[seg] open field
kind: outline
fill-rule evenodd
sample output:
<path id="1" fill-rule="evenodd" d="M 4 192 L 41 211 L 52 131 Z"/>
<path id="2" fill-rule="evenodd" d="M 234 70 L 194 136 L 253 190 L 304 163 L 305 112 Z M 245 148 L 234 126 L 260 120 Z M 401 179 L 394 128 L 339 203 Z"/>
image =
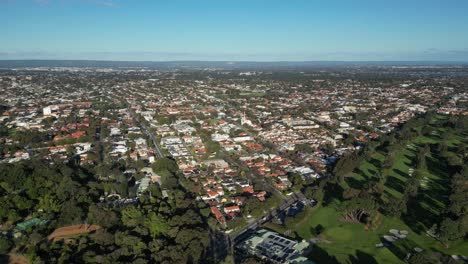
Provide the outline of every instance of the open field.
<path id="1" fill-rule="evenodd" d="M 58 228 L 51 233 L 48 237 L 48 240 L 52 241 L 56 241 L 67 237 L 70 236 L 85 234 L 101 229 L 101 227 L 96 225 L 87 225 L 81 224 L 79 225 L 75 225 Z"/>
<path id="2" fill-rule="evenodd" d="M 416 247 L 427 250 L 437 251 L 447 254 L 468 255 L 468 241 L 452 243 L 448 249 L 438 241 L 428 236 L 426 232 L 434 223 L 438 223 L 444 210 L 448 204 L 448 196 L 450 192 L 450 182 L 447 165 L 436 153 L 432 152 L 426 156 L 427 168 L 421 171 L 423 178 L 420 183 L 420 189 L 414 203 L 408 206 L 408 213 L 399 218 L 390 217 L 379 213 L 373 219 L 373 227 L 369 230 L 362 224 L 349 223 L 340 221 L 341 214 L 337 209 L 340 203 L 340 199 L 335 197 L 330 204 L 308 209 L 293 219 L 287 219 L 284 226 L 273 223 L 269 223 L 266 227 L 299 239 L 317 239 L 318 243 L 311 254 L 311 259 L 321 263 L 404 263 L 405 255 Z M 446 128 L 433 127 L 433 133 L 429 136 L 418 136 L 405 145 L 396 153 L 394 165 L 389 169 L 382 200 L 399 199 L 403 196 L 404 188 L 411 176 L 411 171 L 415 170 L 416 156 L 423 144 L 435 144 L 444 140 L 448 143 L 449 151 L 459 144 L 467 144 L 465 135 L 454 134 L 449 138 L 443 138 L 443 134 L 448 132 Z M 375 175 L 383 170 L 382 163 L 385 159 L 385 153 L 381 151 L 373 154 L 371 158 L 354 171 L 351 177 L 346 178 L 346 182 L 342 183 L 343 188 L 351 187 L 358 189 L 362 188 L 367 181 L 376 180 Z M 378 248 L 377 244 L 384 242 L 382 237 L 389 234 L 390 229 L 404 230 L 409 232 L 407 239 L 397 241 L 389 246 Z M 322 231 L 317 233 L 317 228 Z"/>
<path id="3" fill-rule="evenodd" d="M 448 250 L 440 243 L 424 234 L 419 234 L 411 229 L 405 222 L 399 219 L 392 218 L 381 215 L 382 218 L 380 224 L 374 230 L 366 230 L 364 226 L 360 224 L 346 223 L 339 221 L 340 213 L 332 206 L 309 208 L 299 221 L 291 224 L 290 228 L 271 223 L 267 224 L 266 227 L 283 234 L 288 230 L 294 230 L 300 238 L 307 239 L 316 238 L 320 239 L 315 250 L 312 251 L 311 258 L 319 263 L 332 263 L 336 261 L 340 263 L 350 263 L 351 259 L 362 258 L 374 259 L 377 263 L 405 263 L 397 256 L 408 243 L 412 248 L 417 247 L 425 249 L 432 249 L 449 254 L 466 254 L 468 251 L 468 242 L 462 242 L 452 245 Z M 382 243 L 382 235 L 388 235 L 390 229 L 407 230 L 409 234 L 406 241 L 398 241 L 392 246 L 384 248 L 377 248 L 375 244 Z M 314 232 L 315 228 L 320 225 L 323 227 L 323 231 L 320 235 L 316 236 Z"/>

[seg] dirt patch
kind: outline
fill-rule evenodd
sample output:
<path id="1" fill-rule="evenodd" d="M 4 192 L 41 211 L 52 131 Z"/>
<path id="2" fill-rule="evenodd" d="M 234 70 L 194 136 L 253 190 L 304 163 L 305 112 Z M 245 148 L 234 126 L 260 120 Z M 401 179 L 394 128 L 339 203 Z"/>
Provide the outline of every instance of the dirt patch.
<path id="1" fill-rule="evenodd" d="M 26 257 L 25 257 L 21 255 L 9 254 L 11 255 L 0 255 L 0 261 L 1 263 L 14 264 L 27 264 L 29 263 Z"/>
<path id="2" fill-rule="evenodd" d="M 67 236 L 77 235 L 82 234 L 93 232 L 102 228 L 103 227 L 101 227 L 97 225 L 87 225 L 81 224 L 79 225 L 75 225 L 58 228 L 51 233 L 48 237 L 49 242 L 50 241 L 55 241 L 63 239 Z"/>

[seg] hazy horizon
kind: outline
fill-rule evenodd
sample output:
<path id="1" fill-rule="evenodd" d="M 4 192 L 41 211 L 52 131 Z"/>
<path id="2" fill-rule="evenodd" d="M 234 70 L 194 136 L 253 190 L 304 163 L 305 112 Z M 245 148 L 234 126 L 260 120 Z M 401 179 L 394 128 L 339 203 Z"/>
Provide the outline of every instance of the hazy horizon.
<path id="1" fill-rule="evenodd" d="M 464 64 L 468 63 L 468 59 L 466 60 L 227 60 L 223 59 L 213 60 L 193 59 L 165 60 L 134 60 L 112 59 L 74 59 L 72 58 L 60 59 L 4 59 L 0 58 L 0 61 L 6 62 L 7 61 L 71 61 L 100 62 L 131 62 L 154 63 L 162 63 L 195 62 L 193 63 L 200 62 L 227 63 L 342 63 L 346 64 L 351 63 L 420 63 L 428 64 L 433 63 L 443 63 Z"/>
<path id="2" fill-rule="evenodd" d="M 136 2 L 125 0 L 9 0 L 0 2 L 0 21 L 5 25 L 0 31 L 5 40 L 0 43 L 0 60 L 99 60 L 122 61 L 349 61 L 443 61 L 468 62 L 468 34 L 460 34 L 468 28 L 468 2 L 455 0 L 443 1 L 429 0 L 380 2 L 368 0 L 354 1 L 282 1 L 276 0 L 240 1 L 216 1 L 212 0 L 194 1 L 150 1 L 144 0 Z"/>

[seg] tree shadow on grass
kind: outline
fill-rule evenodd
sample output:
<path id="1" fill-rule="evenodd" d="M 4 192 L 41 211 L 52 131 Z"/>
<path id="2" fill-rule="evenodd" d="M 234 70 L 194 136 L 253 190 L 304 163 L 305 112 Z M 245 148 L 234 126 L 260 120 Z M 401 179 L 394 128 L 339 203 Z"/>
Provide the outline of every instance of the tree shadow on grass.
<path id="1" fill-rule="evenodd" d="M 359 169 L 361 168 L 355 168 L 353 172 L 358 175 L 361 176 L 367 180 L 367 179 L 372 178 L 373 175 L 372 174 L 370 169 L 368 169 L 368 173 L 367 173 L 363 170 Z M 370 176 L 367 174 L 371 174 Z M 348 179 L 350 178 L 352 177 L 348 177 Z M 352 176 L 354 176 L 353 174 Z"/>
<path id="2" fill-rule="evenodd" d="M 382 197 L 385 197 L 383 196 L 391 198 L 394 196 L 387 190 L 384 190 Z"/>
<path id="3" fill-rule="evenodd" d="M 448 203 L 449 205 L 449 201 L 448 197 L 444 197 L 439 195 L 435 196 L 430 194 L 424 193 L 423 193 L 421 198 L 419 199 L 420 203 L 425 203 L 426 205 L 430 205 L 434 208 L 432 209 L 435 210 L 440 213 L 433 215 L 441 215 L 446 210 Z"/>
<path id="4" fill-rule="evenodd" d="M 357 250 L 356 255 L 356 256 L 351 255 L 349 259 L 352 264 L 375 264 L 379 263 L 375 260 L 375 258 L 369 254 L 366 253 L 359 250 Z"/>
<path id="5" fill-rule="evenodd" d="M 376 167 L 379 168 L 381 167 L 381 161 L 374 158 L 372 158 L 369 160 L 369 164 L 370 163 Z"/>
<path id="6" fill-rule="evenodd" d="M 401 193 L 403 193 L 405 184 L 403 181 L 393 176 L 389 176 L 387 179 L 386 184 L 389 188 L 393 189 L 398 192 Z"/>
<path id="7" fill-rule="evenodd" d="M 356 168 L 354 171 L 355 173 L 361 175 L 365 175 L 364 170 L 363 172 L 360 168 Z"/>
<path id="8" fill-rule="evenodd" d="M 348 184 L 351 188 L 358 189 L 362 187 L 363 186 L 363 182 L 355 179 L 356 178 L 347 178 L 347 180 L 346 180 Z"/>
<path id="9" fill-rule="evenodd" d="M 399 175 L 405 178 L 409 178 L 410 176 L 406 173 L 402 171 L 399 169 L 393 169 L 394 172 Z"/>
<path id="10" fill-rule="evenodd" d="M 404 165 L 410 167 L 414 167 L 415 165 L 413 161 L 409 162 L 403 162 Z"/>
<path id="11" fill-rule="evenodd" d="M 336 259 L 336 257 L 330 255 L 323 249 L 316 245 L 315 245 L 312 250 L 308 257 L 310 259 L 317 263 L 337 264 L 341 263 Z"/>
<path id="12" fill-rule="evenodd" d="M 402 260 L 405 258 L 407 253 L 401 248 L 393 243 L 389 243 L 389 242 L 382 238 L 381 237 L 381 242 L 384 244 L 388 245 L 387 247 L 395 256 L 401 260 Z"/>
<path id="13" fill-rule="evenodd" d="M 442 175 L 446 176 L 448 171 L 448 166 L 444 163 L 440 162 L 440 160 L 439 159 L 431 158 L 426 158 L 427 170 L 431 172 L 436 175 Z"/>
<path id="14" fill-rule="evenodd" d="M 335 199 L 339 199 L 341 201 L 343 200 L 342 196 L 344 189 L 338 184 L 327 184 L 325 188 L 325 192 L 324 201 L 325 205 L 329 204 L 330 203 Z"/>
<path id="15" fill-rule="evenodd" d="M 414 154 L 414 155 L 418 153 L 418 149 L 416 147 L 412 148 L 408 147 L 406 149 L 410 152 Z M 408 155 L 405 155 L 407 158 L 411 156 Z"/>
<path id="16" fill-rule="evenodd" d="M 429 210 L 423 208 L 420 201 L 424 199 L 424 194 L 420 194 L 415 198 L 409 200 L 407 207 L 408 213 L 402 216 L 402 220 L 414 231 L 417 233 L 422 234 L 429 228 L 434 224 L 437 224 L 440 220 L 438 215 L 435 214 Z"/>
<path id="17" fill-rule="evenodd" d="M 206 256 L 208 256 L 214 261 L 219 261 L 225 259 L 228 254 L 229 256 L 230 243 L 234 243 L 234 241 L 231 242 L 231 240 L 227 241 L 224 236 L 224 234 L 218 231 L 214 232 L 212 232 L 210 241 L 211 245 L 210 249 L 206 252 Z"/>
<path id="18" fill-rule="evenodd" d="M 375 170 L 369 169 L 368 168 L 368 172 L 371 174 L 371 178 L 373 178 L 376 174 L 377 172 Z"/>
<path id="19" fill-rule="evenodd" d="M 404 163 L 409 166 L 414 166 L 415 164 L 415 157 L 413 156 L 407 155 L 409 154 L 404 154 L 404 157 L 410 161 L 409 163 L 407 162 Z"/>

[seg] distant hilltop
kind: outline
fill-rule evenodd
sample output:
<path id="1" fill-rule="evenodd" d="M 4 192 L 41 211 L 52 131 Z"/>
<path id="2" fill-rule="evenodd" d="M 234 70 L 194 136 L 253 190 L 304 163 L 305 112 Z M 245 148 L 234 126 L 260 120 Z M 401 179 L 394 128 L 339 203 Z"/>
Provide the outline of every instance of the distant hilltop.
<path id="1" fill-rule="evenodd" d="M 204 69 L 208 68 L 225 69 L 299 69 L 331 67 L 362 67 L 369 66 L 376 67 L 380 66 L 384 67 L 399 66 L 414 67 L 421 66 L 425 67 L 436 66 L 441 66 L 445 67 L 452 66 L 468 66 L 468 62 L 432 61 L 273 61 L 269 62 L 249 61 L 111 61 L 89 60 L 0 60 L 0 68 L 7 69 L 19 68 L 62 67 L 95 68 L 138 68 L 161 69 Z"/>

